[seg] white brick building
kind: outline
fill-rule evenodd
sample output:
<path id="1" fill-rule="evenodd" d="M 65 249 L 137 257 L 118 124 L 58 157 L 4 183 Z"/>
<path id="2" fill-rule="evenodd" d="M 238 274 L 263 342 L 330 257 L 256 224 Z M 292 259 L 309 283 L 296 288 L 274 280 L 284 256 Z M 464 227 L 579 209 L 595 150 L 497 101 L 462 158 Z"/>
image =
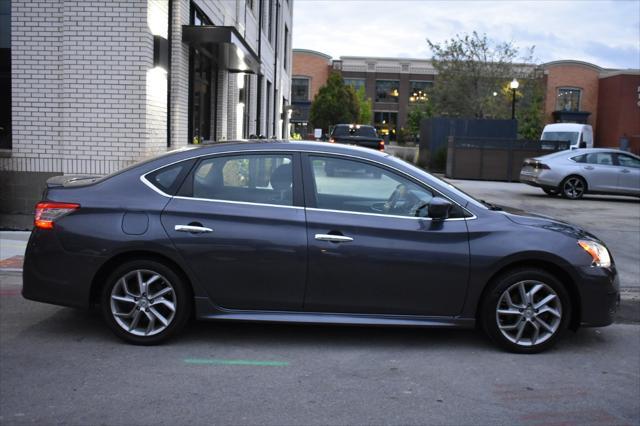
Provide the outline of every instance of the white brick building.
<path id="1" fill-rule="evenodd" d="M 195 142 L 233 140 L 259 134 L 269 137 L 287 137 L 287 113 L 290 97 L 292 0 L 0 0 L 3 4 L 10 3 L 10 53 L 11 123 L 8 140 L 4 132 L 0 149 L 0 228 L 28 226 L 34 202 L 39 198 L 45 179 L 56 174 L 110 173 L 142 158 Z"/>

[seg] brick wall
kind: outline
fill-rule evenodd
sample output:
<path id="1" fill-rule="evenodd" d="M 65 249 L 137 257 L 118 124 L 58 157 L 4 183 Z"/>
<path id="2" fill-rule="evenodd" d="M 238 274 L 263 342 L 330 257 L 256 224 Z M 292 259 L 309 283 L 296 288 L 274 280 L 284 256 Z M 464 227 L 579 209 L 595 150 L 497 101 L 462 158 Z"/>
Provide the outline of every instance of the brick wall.
<path id="1" fill-rule="evenodd" d="M 147 112 L 146 85 L 146 71 L 152 67 L 153 53 L 152 37 L 147 26 L 147 0 L 82 1 L 26 0 L 12 3 L 12 81 L 13 141 L 11 158 L 0 158 L 0 170 L 76 173 L 107 173 L 118 169 L 157 149 L 161 144 L 160 135 L 148 135 L 147 114 L 154 116 L 162 112 L 154 108 Z"/>
<path id="2" fill-rule="evenodd" d="M 599 146 L 620 147 L 620 138 L 625 137 L 629 139 L 630 151 L 640 155 L 640 73 L 633 74 L 629 73 L 601 78 L 599 85 L 598 124 L 596 139 Z"/>
<path id="3" fill-rule="evenodd" d="M 293 51 L 293 65 L 292 74 L 293 76 L 310 77 L 310 88 L 309 92 L 310 100 L 313 100 L 319 90 L 326 82 L 330 73 L 329 59 L 324 55 L 307 52 Z"/>
<path id="4" fill-rule="evenodd" d="M 600 71 L 597 67 L 587 64 L 565 62 L 561 64 L 549 64 L 545 65 L 546 80 L 545 109 L 545 119 L 548 124 L 553 122 L 552 112 L 556 110 L 556 105 L 558 89 L 562 87 L 581 89 L 580 111 L 587 111 L 591 113 L 588 119 L 588 123 L 596 130 L 598 97 L 598 87 Z"/>

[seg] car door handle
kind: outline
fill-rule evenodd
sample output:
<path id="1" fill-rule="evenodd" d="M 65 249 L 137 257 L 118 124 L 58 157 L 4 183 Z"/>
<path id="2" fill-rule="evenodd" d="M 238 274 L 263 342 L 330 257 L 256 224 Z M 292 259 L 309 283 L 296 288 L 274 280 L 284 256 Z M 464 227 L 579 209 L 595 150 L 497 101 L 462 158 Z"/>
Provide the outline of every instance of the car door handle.
<path id="1" fill-rule="evenodd" d="M 213 232 L 213 229 L 201 226 L 189 225 L 175 225 L 174 229 L 179 232 L 200 233 L 208 233 Z"/>
<path id="2" fill-rule="evenodd" d="M 620 171 L 622 172 L 620 173 L 630 173 L 630 170 L 626 169 L 624 169 Z"/>
<path id="3" fill-rule="evenodd" d="M 592 170 L 595 168 L 592 166 L 585 166 L 584 169 L 588 170 Z"/>
<path id="4" fill-rule="evenodd" d="M 315 234 L 315 239 L 320 241 L 337 242 L 335 243 L 342 242 L 349 242 L 353 241 L 353 238 L 341 235 L 323 234 Z"/>

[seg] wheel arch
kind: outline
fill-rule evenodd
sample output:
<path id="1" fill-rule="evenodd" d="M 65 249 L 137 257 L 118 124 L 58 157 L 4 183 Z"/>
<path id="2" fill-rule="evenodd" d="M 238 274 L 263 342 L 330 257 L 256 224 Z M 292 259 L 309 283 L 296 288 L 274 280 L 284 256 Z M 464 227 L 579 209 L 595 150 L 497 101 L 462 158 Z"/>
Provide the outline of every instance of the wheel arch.
<path id="1" fill-rule="evenodd" d="M 149 260 L 156 261 L 170 268 L 183 279 L 192 297 L 192 304 L 194 304 L 194 290 L 192 281 L 182 267 L 175 261 L 169 257 L 156 252 L 139 250 L 129 251 L 117 254 L 105 262 L 97 271 L 91 283 L 89 301 L 90 307 L 99 303 L 101 291 L 109 275 L 119 266 L 126 262 L 134 260 Z"/>
<path id="2" fill-rule="evenodd" d="M 571 317 L 569 321 L 569 329 L 576 330 L 580 324 L 581 314 L 580 295 L 575 281 L 569 273 L 560 266 L 548 260 L 532 259 L 525 259 L 512 262 L 503 266 L 494 273 L 487 281 L 477 302 L 475 316 L 477 323 L 480 323 L 480 317 L 482 310 L 482 305 L 488 292 L 499 277 L 508 273 L 512 270 L 530 268 L 541 269 L 555 276 L 565 287 L 569 296 L 571 305 Z"/>

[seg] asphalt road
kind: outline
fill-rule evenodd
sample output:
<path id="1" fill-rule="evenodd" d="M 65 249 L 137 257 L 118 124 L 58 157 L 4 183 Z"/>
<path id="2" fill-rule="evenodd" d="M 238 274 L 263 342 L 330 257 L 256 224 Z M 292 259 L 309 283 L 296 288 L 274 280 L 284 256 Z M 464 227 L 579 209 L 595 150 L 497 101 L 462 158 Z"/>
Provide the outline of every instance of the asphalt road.
<path id="1" fill-rule="evenodd" d="M 609 327 L 568 332 L 553 350 L 529 357 L 501 352 L 475 331 L 277 325 L 199 322 L 191 324 L 182 336 L 161 347 L 138 347 L 124 344 L 111 335 L 97 314 L 26 301 L 20 296 L 21 278 L 18 273 L 0 273 L 0 424 L 140 425 L 233 424 L 253 425 L 410 424 L 632 425 L 640 423 L 640 326 L 636 324 L 615 324 Z"/>

